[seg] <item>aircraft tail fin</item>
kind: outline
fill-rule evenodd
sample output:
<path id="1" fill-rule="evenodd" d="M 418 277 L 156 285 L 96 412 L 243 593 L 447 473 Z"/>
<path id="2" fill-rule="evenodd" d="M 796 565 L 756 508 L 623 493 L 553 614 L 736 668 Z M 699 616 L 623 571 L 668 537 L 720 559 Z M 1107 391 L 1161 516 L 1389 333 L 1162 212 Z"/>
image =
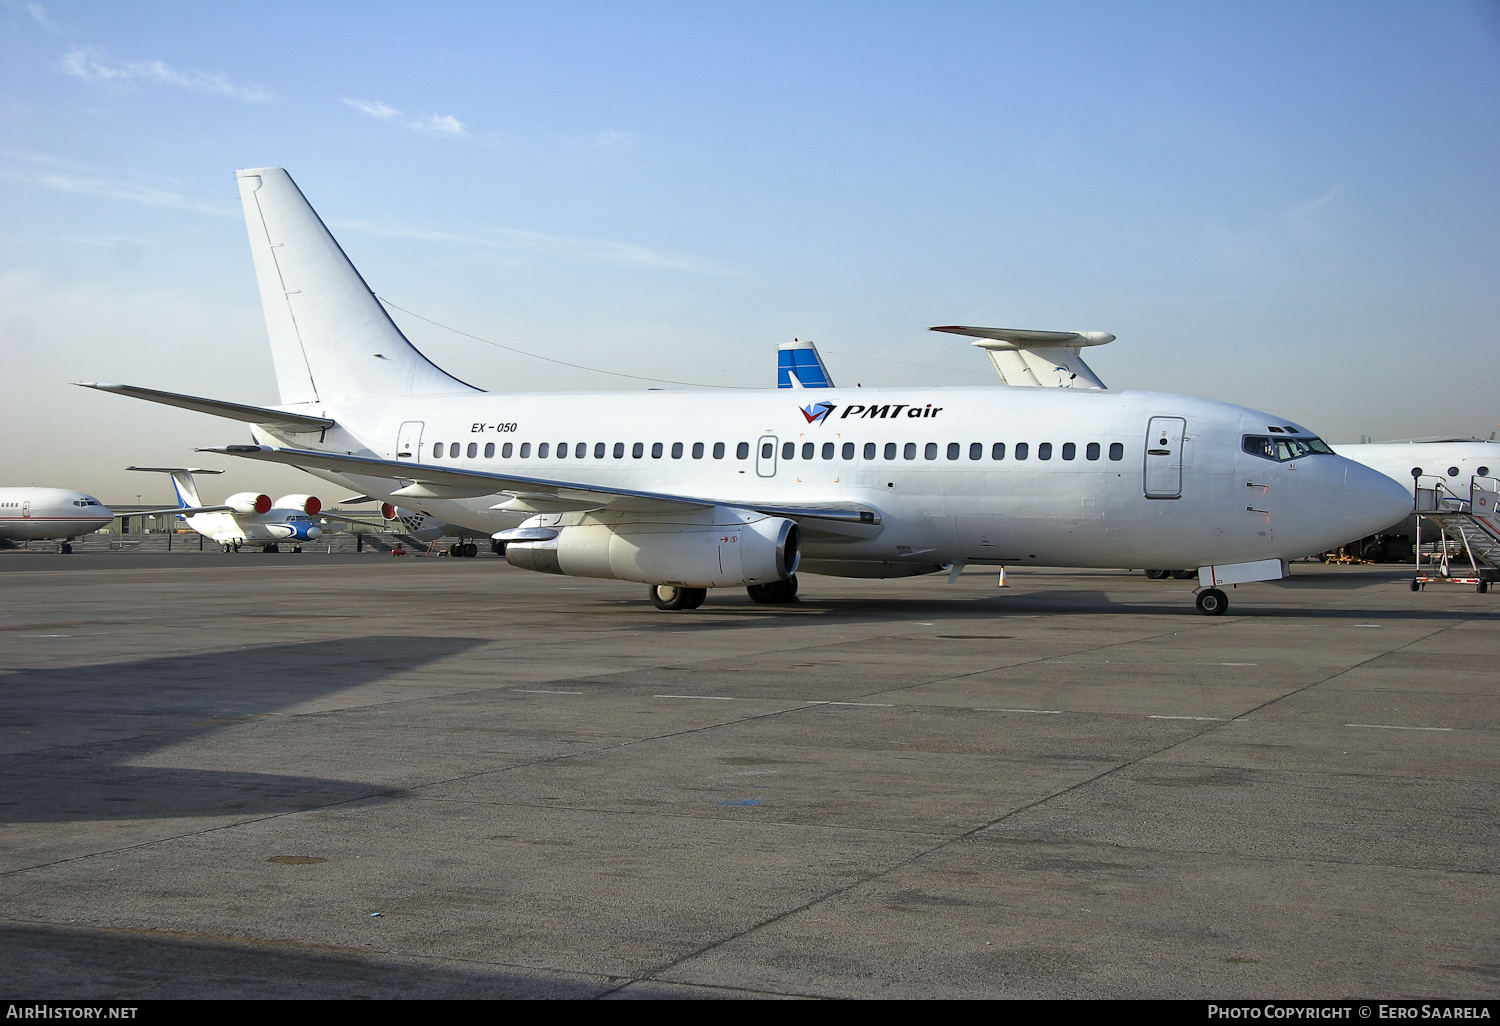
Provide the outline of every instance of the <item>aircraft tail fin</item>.
<path id="1" fill-rule="evenodd" d="M 143 467 L 126 467 L 127 471 L 166 473 L 171 477 L 179 508 L 188 509 L 195 509 L 202 506 L 194 477 L 194 473 L 219 474 L 224 471 L 196 468 Z"/>
<path id="2" fill-rule="evenodd" d="M 480 391 L 437 368 L 405 338 L 286 171 L 279 168 L 238 170 L 237 175 L 282 404 L 312 403 L 352 399 Z"/>
<path id="3" fill-rule="evenodd" d="M 778 344 L 778 361 L 777 388 L 830 388 L 834 386 L 820 355 L 812 341 L 795 339 L 791 342 Z"/>

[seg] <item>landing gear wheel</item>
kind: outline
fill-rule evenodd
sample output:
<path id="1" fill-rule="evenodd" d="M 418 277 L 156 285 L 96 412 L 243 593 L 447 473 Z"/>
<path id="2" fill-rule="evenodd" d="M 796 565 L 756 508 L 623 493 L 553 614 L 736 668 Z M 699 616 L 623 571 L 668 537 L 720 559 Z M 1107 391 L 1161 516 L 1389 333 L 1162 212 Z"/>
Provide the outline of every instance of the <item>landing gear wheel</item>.
<path id="1" fill-rule="evenodd" d="M 695 588 L 686 588 L 667 585 L 654 585 L 649 588 L 650 599 L 657 609 L 671 611 L 696 609 L 706 600 L 707 589 Z"/>
<path id="2" fill-rule="evenodd" d="M 71 544 L 66 541 L 59 544 L 59 554 L 72 554 L 73 550 Z"/>
<path id="3" fill-rule="evenodd" d="M 1170 572 L 1172 578 L 1178 580 L 1189 580 L 1198 576 L 1197 570 L 1174 570 Z"/>
<path id="4" fill-rule="evenodd" d="M 466 558 L 475 558 L 478 554 L 478 546 L 473 542 L 463 544 L 463 550 L 462 555 Z"/>
<path id="5" fill-rule="evenodd" d="M 1220 589 L 1207 589 L 1198 593 L 1196 600 L 1196 606 L 1199 612 L 1205 615 L 1214 616 L 1221 615 L 1226 611 L 1228 604 L 1227 596 Z"/>
<path id="6" fill-rule="evenodd" d="M 1160 580 L 1167 579 L 1170 571 L 1164 570 L 1149 569 L 1144 572 L 1147 578 L 1153 580 Z"/>
<path id="7" fill-rule="evenodd" d="M 1483 594 L 1489 590 L 1489 581 L 1481 580 L 1476 583 L 1476 592 Z"/>
<path id="8" fill-rule="evenodd" d="M 455 543 L 450 545 L 448 552 L 448 556 L 457 558 L 462 556 L 462 548 L 460 544 Z"/>
<path id="9" fill-rule="evenodd" d="M 302 550 L 302 546 L 299 544 L 294 546 L 292 552 L 301 554 Z"/>
<path id="10" fill-rule="evenodd" d="M 1419 580 L 1414 578 L 1410 583 L 1410 590 L 1414 592 L 1421 590 L 1421 583 Z"/>
<path id="11" fill-rule="evenodd" d="M 764 604 L 786 604 L 794 602 L 798 589 L 798 581 L 795 575 L 786 579 L 747 587 L 747 592 L 752 601 Z"/>
<path id="12" fill-rule="evenodd" d="M 279 544 L 267 544 L 263 546 L 263 552 L 268 553 L 279 553 Z"/>

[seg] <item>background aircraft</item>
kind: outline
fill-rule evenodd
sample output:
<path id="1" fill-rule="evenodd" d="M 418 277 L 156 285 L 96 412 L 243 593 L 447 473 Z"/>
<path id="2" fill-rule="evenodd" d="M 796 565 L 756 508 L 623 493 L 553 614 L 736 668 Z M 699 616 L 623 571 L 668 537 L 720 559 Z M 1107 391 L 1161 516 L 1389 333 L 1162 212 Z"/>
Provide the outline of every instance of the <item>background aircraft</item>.
<path id="1" fill-rule="evenodd" d="M 91 496 L 81 492 L 58 488 L 0 487 L 0 538 L 6 541 L 57 540 L 59 553 L 72 553 L 71 540 L 110 525 L 114 513 Z"/>
<path id="2" fill-rule="evenodd" d="M 131 467 L 126 470 L 169 474 L 178 500 L 177 506 L 143 511 L 139 515 L 176 513 L 196 532 L 222 545 L 226 551 L 238 551 L 243 544 L 260 544 L 265 552 L 278 552 L 281 542 L 291 543 L 294 552 L 300 552 L 302 543 L 318 538 L 323 533 L 315 518 L 323 507 L 318 497 L 305 494 L 286 495 L 273 503 L 269 496 L 252 492 L 242 492 L 229 496 L 222 505 L 204 505 L 200 500 L 194 474 L 220 474 L 224 471 L 197 468 Z"/>

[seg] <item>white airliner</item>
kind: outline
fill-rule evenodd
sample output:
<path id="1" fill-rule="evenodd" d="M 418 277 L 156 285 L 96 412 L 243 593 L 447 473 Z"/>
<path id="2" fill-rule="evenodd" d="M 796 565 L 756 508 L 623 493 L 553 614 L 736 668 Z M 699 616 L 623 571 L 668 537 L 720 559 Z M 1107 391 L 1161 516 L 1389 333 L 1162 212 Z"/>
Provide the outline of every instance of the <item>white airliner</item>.
<path id="1" fill-rule="evenodd" d="M 1225 403 L 1158 393 L 1085 390 L 909 387 L 806 392 L 487 394 L 430 364 L 403 336 L 284 170 L 267 168 L 237 172 L 282 405 L 256 407 L 123 385 L 91 386 L 250 423 L 257 443 L 205 450 L 295 466 L 369 495 L 479 530 L 494 530 L 512 565 L 543 572 L 646 583 L 659 608 L 695 608 L 711 588 L 744 586 L 758 602 L 790 601 L 798 571 L 861 578 L 903 577 L 971 564 L 1108 567 L 1199 566 L 1198 609 L 1216 615 L 1228 606 L 1222 585 L 1283 577 L 1286 561 L 1398 520 L 1410 500 L 1391 479 L 1336 455 L 1308 431 L 1281 418 Z"/>
<path id="2" fill-rule="evenodd" d="M 1493 489 L 1495 476 L 1500 474 L 1500 446 L 1492 440 L 1454 438 L 1403 442 L 1337 444 L 1336 453 L 1385 474 L 1405 486 L 1414 501 L 1419 489 L 1468 500 L 1472 484 Z M 944 326 L 928 329 L 977 338 L 971 345 L 986 350 L 1005 385 L 1085 388 L 1103 390 L 1106 386 L 1080 358 L 1080 348 L 1110 343 L 1116 336 L 1102 332 L 1065 332 L 962 326 Z M 1415 532 L 1411 515 L 1404 520 L 1357 540 L 1357 549 L 1371 559 L 1401 555 L 1392 549 L 1411 545 Z M 821 361 L 812 343 L 802 344 L 813 353 L 798 353 L 798 359 L 821 367 Z M 1153 576 L 1166 576 L 1170 571 L 1147 571 Z"/>
<path id="3" fill-rule="evenodd" d="M 0 491 L 0 538 L 9 541 L 58 540 L 58 552 L 72 553 L 71 540 L 108 526 L 114 517 L 113 512 L 93 497 L 81 492 L 64 489 L 27 487 L 2 487 Z"/>
<path id="4" fill-rule="evenodd" d="M 226 551 L 238 551 L 243 544 L 261 544 L 265 552 L 277 552 L 281 543 L 289 543 L 300 553 L 302 543 L 320 537 L 322 532 L 315 519 L 322 509 L 320 500 L 315 496 L 302 494 L 284 496 L 274 502 L 266 495 L 247 491 L 230 495 L 222 505 L 204 505 L 200 500 L 194 474 L 220 474 L 224 471 L 198 468 L 132 467 L 126 470 L 169 474 L 178 500 L 178 506 L 145 511 L 141 515 L 176 513 L 196 532 L 222 545 Z"/>

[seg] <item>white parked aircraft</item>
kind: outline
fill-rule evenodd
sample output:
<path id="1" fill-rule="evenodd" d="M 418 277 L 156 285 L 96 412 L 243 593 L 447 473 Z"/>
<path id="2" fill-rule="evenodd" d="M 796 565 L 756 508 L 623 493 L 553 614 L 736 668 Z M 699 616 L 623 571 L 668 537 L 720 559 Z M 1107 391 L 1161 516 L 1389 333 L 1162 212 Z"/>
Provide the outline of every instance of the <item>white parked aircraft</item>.
<path id="1" fill-rule="evenodd" d="M 710 588 L 745 586 L 756 601 L 789 601 L 799 571 L 854 577 L 902 577 L 968 564 L 1078 566 L 1198 566 L 1200 611 L 1221 614 L 1228 603 L 1220 585 L 1283 577 L 1286 561 L 1398 520 L 1409 499 L 1391 479 L 1336 455 L 1307 431 L 1267 414 L 1219 402 L 1150 392 L 971 388 L 823 389 L 809 405 L 789 393 L 487 394 L 442 372 L 407 342 L 284 170 L 266 168 L 237 172 L 282 404 L 261 408 L 116 384 L 93 387 L 248 422 L 258 443 L 206 450 L 299 467 L 370 495 L 479 530 L 494 529 L 512 565 L 543 572 L 644 582 L 660 608 L 693 608 Z M 1262 444 L 1272 430 L 1297 441 L 1296 455 L 1285 460 Z"/>
<path id="2" fill-rule="evenodd" d="M 200 500 L 194 474 L 219 474 L 223 471 L 198 468 L 131 467 L 126 470 L 169 474 L 178 500 L 178 506 L 146 511 L 138 515 L 177 514 L 196 532 L 222 545 L 226 551 L 238 551 L 243 544 L 261 544 L 265 552 L 276 552 L 284 541 L 300 552 L 302 543 L 319 538 L 322 533 L 315 519 L 322 507 L 318 497 L 302 494 L 284 496 L 273 503 L 268 495 L 245 491 L 229 496 L 222 505 L 204 505 Z"/>
<path id="3" fill-rule="evenodd" d="M 72 553 L 71 540 L 108 526 L 114 517 L 113 512 L 93 497 L 81 492 L 64 489 L 27 487 L 2 487 L 0 491 L 0 538 L 9 541 L 58 540 L 58 552 Z"/>

